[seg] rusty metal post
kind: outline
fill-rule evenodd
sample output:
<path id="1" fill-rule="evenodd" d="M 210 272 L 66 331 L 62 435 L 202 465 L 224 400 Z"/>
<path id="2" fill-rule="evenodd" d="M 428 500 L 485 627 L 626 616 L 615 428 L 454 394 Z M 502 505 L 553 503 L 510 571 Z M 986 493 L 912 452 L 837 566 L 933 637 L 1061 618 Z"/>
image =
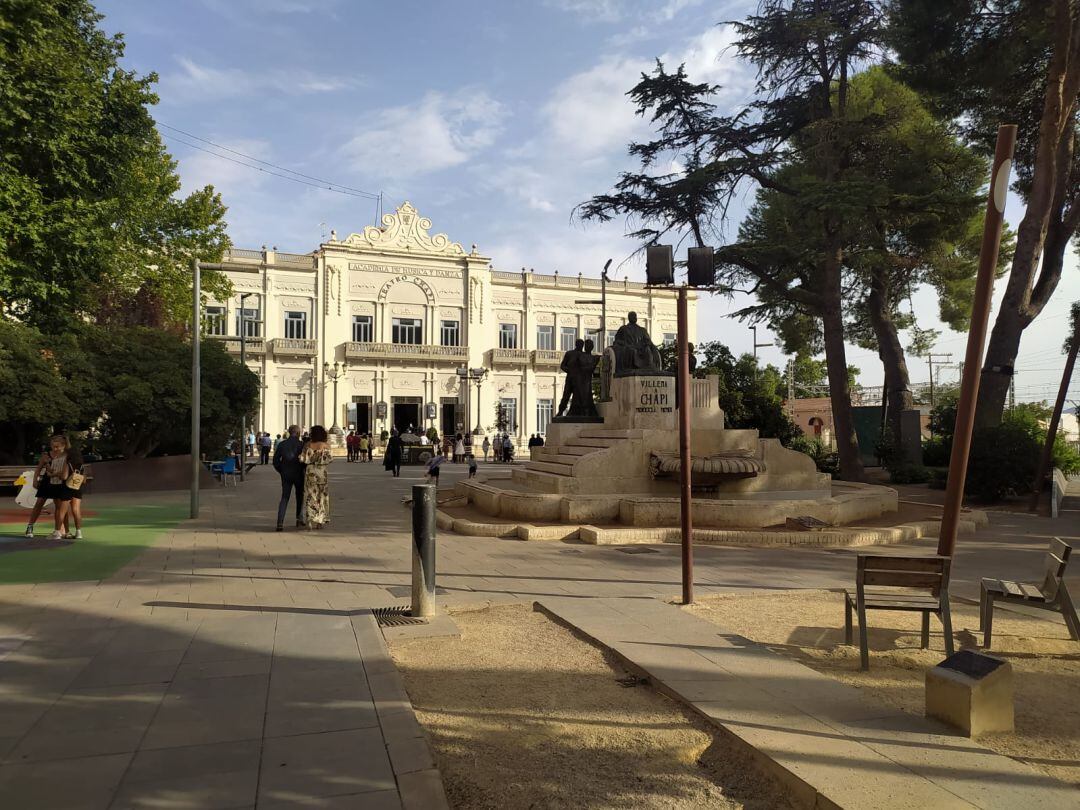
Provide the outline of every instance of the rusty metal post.
<path id="1" fill-rule="evenodd" d="M 690 394 L 688 299 L 687 286 L 681 286 L 678 291 L 677 315 L 678 347 L 677 392 L 679 432 L 680 470 L 680 509 L 682 576 L 682 604 L 693 604 L 692 500 L 691 481 L 691 434 L 690 417 L 692 405 Z"/>
<path id="2" fill-rule="evenodd" d="M 998 132 L 985 215 L 979 265 L 957 412 L 944 507 L 937 554 L 951 557 L 955 548 L 966 478 L 983 355 L 992 298 L 994 277 L 1000 245 L 1011 166 L 1017 135 L 1017 125 L 1000 125 Z"/>
<path id="3" fill-rule="evenodd" d="M 1080 345 L 1080 324 L 1074 324 L 1074 331 L 1069 346 L 1069 351 L 1051 419 L 1034 481 L 1028 507 L 1029 512 L 1036 512 L 1042 489 L 1051 464 L 1053 449 L 1059 425 Z"/>

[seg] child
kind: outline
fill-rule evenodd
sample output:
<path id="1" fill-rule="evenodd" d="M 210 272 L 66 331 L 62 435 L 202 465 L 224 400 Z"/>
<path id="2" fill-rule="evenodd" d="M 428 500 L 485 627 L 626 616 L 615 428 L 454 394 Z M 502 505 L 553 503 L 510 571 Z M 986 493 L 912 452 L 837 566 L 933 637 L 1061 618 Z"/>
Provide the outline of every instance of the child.
<path id="1" fill-rule="evenodd" d="M 470 452 L 467 457 L 468 461 L 468 478 L 474 478 L 477 472 L 477 462 L 475 456 Z"/>
<path id="2" fill-rule="evenodd" d="M 52 500 L 54 504 L 54 531 L 49 539 L 54 540 L 64 539 L 61 530 L 70 500 L 69 491 L 65 483 L 71 472 L 69 460 L 70 444 L 64 435 L 54 435 L 50 440 L 50 451 L 42 456 L 34 472 L 34 483 L 37 487 L 37 498 L 24 534 L 25 538 L 33 538 L 33 527 L 47 501 Z"/>
<path id="3" fill-rule="evenodd" d="M 430 460 L 427 467 L 427 473 L 433 484 L 438 485 L 440 470 L 441 465 L 446 461 L 446 454 L 440 449 L 435 457 Z"/>

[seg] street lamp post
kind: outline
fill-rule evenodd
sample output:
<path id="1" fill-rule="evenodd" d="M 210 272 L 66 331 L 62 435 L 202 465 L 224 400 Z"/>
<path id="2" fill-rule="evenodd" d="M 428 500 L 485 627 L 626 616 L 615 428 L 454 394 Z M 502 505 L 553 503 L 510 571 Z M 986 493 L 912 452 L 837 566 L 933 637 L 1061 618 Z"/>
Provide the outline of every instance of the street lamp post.
<path id="1" fill-rule="evenodd" d="M 477 389 L 477 416 L 476 425 L 472 432 L 474 436 L 484 431 L 481 425 L 481 384 L 489 370 L 483 367 L 473 368 L 462 366 L 457 369 L 457 374 L 461 380 L 465 388 L 467 403 L 469 398 L 468 385 L 470 381 L 475 381 Z"/>
<path id="2" fill-rule="evenodd" d="M 246 335 L 249 321 L 246 314 L 245 299 L 255 293 L 241 293 L 240 298 L 240 358 L 242 368 L 246 369 Z M 242 414 L 241 419 L 239 476 L 241 481 L 245 481 L 245 471 L 247 456 L 247 445 L 246 438 L 247 434 L 246 419 L 246 414 Z"/>
<path id="3" fill-rule="evenodd" d="M 201 473 L 200 442 L 201 396 L 201 283 L 200 264 L 197 258 L 192 258 L 193 294 L 191 394 L 191 467 L 190 518 L 194 519 L 199 517 L 199 486 Z"/>
<path id="4" fill-rule="evenodd" d="M 332 373 L 330 363 L 324 363 L 324 373 L 333 383 L 333 424 L 330 430 L 331 433 L 340 435 L 343 431 L 338 425 L 337 421 L 338 413 L 338 383 L 345 375 L 347 371 L 347 361 L 339 364 L 336 360 L 333 365 Z"/>

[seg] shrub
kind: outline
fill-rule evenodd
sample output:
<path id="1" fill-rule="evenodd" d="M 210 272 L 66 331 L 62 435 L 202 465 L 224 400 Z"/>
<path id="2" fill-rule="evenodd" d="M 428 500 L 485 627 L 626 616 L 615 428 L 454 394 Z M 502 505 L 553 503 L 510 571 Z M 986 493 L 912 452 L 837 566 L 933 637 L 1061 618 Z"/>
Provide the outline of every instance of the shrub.
<path id="1" fill-rule="evenodd" d="M 929 488 L 937 490 L 945 490 L 947 487 L 947 481 L 948 475 L 946 469 L 929 469 L 930 476 L 928 483 Z"/>
<path id="2" fill-rule="evenodd" d="M 1063 437 L 1060 433 L 1055 439 L 1052 454 L 1052 460 L 1053 466 L 1058 468 L 1067 476 L 1080 472 L 1080 452 Z"/>
<path id="3" fill-rule="evenodd" d="M 968 468 L 966 491 L 971 497 L 984 501 L 996 501 L 1008 496 L 1028 492 L 1036 470 L 1041 449 L 1040 438 L 1025 424 L 1014 421 L 1004 421 L 999 426 L 979 429 L 974 432 Z"/>
<path id="4" fill-rule="evenodd" d="M 908 464 L 898 466 L 895 468 L 890 468 L 890 482 L 896 484 L 921 484 L 929 481 L 931 477 L 931 471 L 924 466 Z"/>
<path id="5" fill-rule="evenodd" d="M 839 463 L 838 454 L 829 450 L 819 439 L 798 435 L 789 442 L 788 447 L 793 450 L 807 454 L 813 459 L 818 470 L 836 476 L 839 472 Z"/>
<path id="6" fill-rule="evenodd" d="M 439 439 L 439 435 L 438 430 L 434 427 L 429 427 L 426 432 L 426 436 L 433 445 L 438 444 Z"/>
<path id="7" fill-rule="evenodd" d="M 933 436 L 923 444 L 923 462 L 926 467 L 947 467 L 950 461 L 952 446 L 951 437 L 939 436 Z"/>

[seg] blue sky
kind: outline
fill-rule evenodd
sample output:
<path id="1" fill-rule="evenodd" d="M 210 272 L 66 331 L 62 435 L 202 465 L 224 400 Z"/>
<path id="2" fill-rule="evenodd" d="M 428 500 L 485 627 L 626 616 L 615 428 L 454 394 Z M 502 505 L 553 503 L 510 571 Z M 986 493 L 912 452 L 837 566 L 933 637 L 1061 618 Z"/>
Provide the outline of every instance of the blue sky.
<path id="1" fill-rule="evenodd" d="M 388 210 L 407 198 L 435 223 L 433 229 L 491 256 L 497 269 L 596 275 L 609 256 L 632 279 L 644 276 L 620 221 L 597 227 L 570 220 L 574 205 L 610 188 L 620 169 L 631 167 L 625 145 L 650 133 L 624 95 L 658 56 L 672 67 L 685 61 L 691 80 L 721 84 L 720 104 L 735 106 L 749 98 L 753 77 L 728 48 L 733 36 L 722 20 L 742 18 L 756 3 L 694 0 L 530 0 L 526 2 L 365 2 L 361 0 L 98 0 L 106 31 L 125 33 L 128 67 L 160 75 L 157 121 L 259 159 L 350 187 L 384 194 Z M 237 247 L 277 246 L 281 250 L 307 252 L 334 228 L 342 236 L 375 222 L 375 203 L 274 177 L 190 148 L 199 142 L 162 127 L 187 190 L 212 182 L 228 206 L 229 231 Z M 1051 397 L 1063 360 L 1059 350 L 1070 301 L 1080 297 L 1075 258 L 1070 260 L 1064 281 L 1046 311 L 1025 336 L 1017 385 L 1021 399 Z M 750 329 L 727 315 L 746 301 L 704 297 L 698 313 L 700 339 L 721 339 L 736 352 L 751 351 Z M 880 363 L 872 352 L 851 346 L 848 360 L 861 368 L 863 384 L 881 384 Z M 934 295 L 924 289 L 914 299 L 923 326 L 938 327 Z M 937 348 L 961 361 L 966 337 L 945 330 Z M 914 383 L 929 379 L 924 361 L 908 358 Z M 781 353 L 766 347 L 760 355 L 782 365 Z M 1015 223 L 1021 212 L 1014 197 L 1007 215 Z"/>

